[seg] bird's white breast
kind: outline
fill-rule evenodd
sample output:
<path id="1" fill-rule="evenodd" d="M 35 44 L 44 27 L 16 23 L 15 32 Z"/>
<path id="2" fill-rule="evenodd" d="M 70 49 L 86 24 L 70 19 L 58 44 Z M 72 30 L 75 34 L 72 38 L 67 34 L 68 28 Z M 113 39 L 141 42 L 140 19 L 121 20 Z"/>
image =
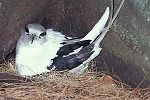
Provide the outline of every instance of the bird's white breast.
<path id="1" fill-rule="evenodd" d="M 18 49 L 16 53 L 16 64 L 19 74 L 24 75 L 32 76 L 33 75 L 39 74 L 45 72 L 49 71 L 47 70 L 47 66 L 49 66 L 52 62 L 52 60 L 51 59 L 56 57 L 57 56 L 56 54 L 59 49 L 61 45 L 60 42 L 62 42 L 62 39 L 58 40 L 59 39 L 49 39 L 46 43 L 42 44 L 42 45 L 38 43 L 33 43 L 32 45 L 28 44 L 30 45 L 20 45 L 16 48 Z"/>

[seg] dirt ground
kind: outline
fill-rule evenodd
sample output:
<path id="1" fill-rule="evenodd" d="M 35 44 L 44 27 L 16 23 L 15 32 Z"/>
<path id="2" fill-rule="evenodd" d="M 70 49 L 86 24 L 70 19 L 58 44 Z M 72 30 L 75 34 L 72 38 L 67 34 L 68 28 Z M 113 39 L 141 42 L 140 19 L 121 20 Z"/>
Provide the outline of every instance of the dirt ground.
<path id="1" fill-rule="evenodd" d="M 13 83 L 1 82 L 0 85 L 0 100 L 150 100 L 150 87 L 144 89 L 136 88 L 130 88 L 126 85 L 113 79 L 110 75 L 105 74 L 102 72 L 98 74 L 94 72 L 89 71 L 83 75 L 76 76 L 74 75 L 69 74 L 66 70 L 62 72 L 56 72 L 46 73 L 32 77 L 27 77 L 32 81 L 28 82 L 24 82 L 20 83 L 15 82 Z M 10 63 L 6 62 L 5 64 L 1 64 L 0 67 L 0 71 L 3 72 L 11 73 L 15 73 L 15 70 L 13 70 L 13 63 Z"/>

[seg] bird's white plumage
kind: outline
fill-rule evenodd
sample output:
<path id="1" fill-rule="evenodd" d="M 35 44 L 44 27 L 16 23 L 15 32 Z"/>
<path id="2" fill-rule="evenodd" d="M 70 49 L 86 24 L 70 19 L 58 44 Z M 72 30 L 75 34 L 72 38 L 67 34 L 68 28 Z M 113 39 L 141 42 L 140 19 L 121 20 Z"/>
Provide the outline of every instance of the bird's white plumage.
<path id="1" fill-rule="evenodd" d="M 81 39 L 71 40 L 69 41 L 64 37 L 67 37 L 58 32 L 54 31 L 51 29 L 49 29 L 45 30 L 45 28 L 39 25 L 35 24 L 30 24 L 27 26 L 29 30 L 26 31 L 29 31 L 29 36 L 26 35 L 27 32 L 23 31 L 18 41 L 16 49 L 16 64 L 19 74 L 24 75 L 30 76 L 43 73 L 44 72 L 48 72 L 47 66 L 49 66 L 53 63 L 52 59 L 58 56 L 56 54 L 62 45 L 61 43 L 64 41 L 68 41 L 69 44 L 70 43 L 86 40 L 91 40 L 92 43 L 98 35 L 104 30 L 104 27 L 108 19 L 109 15 L 109 7 L 107 7 L 104 14 L 103 15 L 96 25 L 93 28 L 85 37 Z M 70 71 L 70 72 L 75 73 L 81 73 L 86 70 L 88 66 L 83 66 L 85 65 L 90 61 L 93 59 L 100 53 L 101 49 L 99 46 L 100 41 L 97 40 L 95 43 L 93 50 L 95 52 L 82 64 L 71 70 Z M 46 31 L 46 36 L 41 36 L 39 35 L 43 32 Z M 72 53 L 76 53 L 79 52 L 82 48 L 80 48 L 76 50 Z M 31 39 L 33 36 L 34 34 L 34 39 L 33 43 L 31 43 Z M 101 40 L 105 37 L 100 38 L 99 36 L 100 39 L 98 40 Z M 69 37 L 67 38 L 71 39 L 71 37 Z"/>
<path id="2" fill-rule="evenodd" d="M 52 63 L 51 59 L 56 57 L 57 50 L 58 50 L 61 45 L 60 43 L 65 39 L 61 33 L 57 32 L 52 31 L 54 30 L 48 29 L 47 32 L 46 42 L 42 43 L 39 41 L 35 41 L 31 44 L 30 42 L 22 43 L 22 38 L 24 38 L 24 36 L 20 38 L 17 45 L 16 56 L 16 64 L 19 74 L 23 75 L 27 75 L 31 76 L 37 74 L 38 74 L 49 71 L 48 69 L 47 71 L 47 66 L 48 66 Z"/>

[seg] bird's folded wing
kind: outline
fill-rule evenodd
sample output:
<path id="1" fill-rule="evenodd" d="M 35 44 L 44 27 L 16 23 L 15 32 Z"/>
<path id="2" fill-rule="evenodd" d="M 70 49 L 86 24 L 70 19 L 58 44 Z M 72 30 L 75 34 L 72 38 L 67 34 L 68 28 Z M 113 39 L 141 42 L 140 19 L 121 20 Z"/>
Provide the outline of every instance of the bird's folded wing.
<path id="1" fill-rule="evenodd" d="M 52 62 L 51 66 L 48 67 L 49 70 L 54 69 L 52 70 L 57 70 L 57 71 L 69 69 L 69 70 L 77 67 L 85 62 L 94 52 L 93 50 L 94 46 L 95 45 L 91 44 L 81 49 L 78 53 L 69 55 L 67 56 L 57 56 L 57 57 L 53 59 L 53 64 Z"/>
<path id="2" fill-rule="evenodd" d="M 61 47 L 60 48 L 57 52 L 57 55 L 60 56 L 64 56 L 69 54 L 75 52 L 75 50 L 79 49 L 80 47 L 84 47 L 90 44 L 91 40 L 85 40 L 81 41 L 75 42 L 71 44 L 66 44 L 68 43 L 64 42 L 61 44 L 65 44 Z"/>

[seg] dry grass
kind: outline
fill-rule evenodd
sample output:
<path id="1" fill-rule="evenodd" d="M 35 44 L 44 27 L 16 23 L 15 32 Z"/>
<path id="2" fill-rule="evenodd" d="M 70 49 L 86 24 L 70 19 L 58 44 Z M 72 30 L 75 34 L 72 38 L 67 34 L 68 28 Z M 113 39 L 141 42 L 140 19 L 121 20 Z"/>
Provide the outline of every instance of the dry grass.
<path id="1" fill-rule="evenodd" d="M 127 88 L 124 84 L 117 81 L 112 78 L 111 76 L 104 74 L 97 75 L 96 73 L 92 72 L 87 72 L 86 74 L 78 76 L 72 75 L 65 71 L 61 72 L 55 72 L 47 73 L 40 75 L 32 77 L 28 77 L 30 78 L 32 82 L 22 83 L 0 83 L 0 100 L 51 100 L 150 100 L 150 88 L 142 89 L 134 88 L 136 89 Z M 15 70 L 11 67 L 13 67 L 13 63 L 11 64 L 8 62 L 4 63 L 6 64 L 0 65 L 1 71 L 3 71 L 11 73 L 15 73 Z"/>

